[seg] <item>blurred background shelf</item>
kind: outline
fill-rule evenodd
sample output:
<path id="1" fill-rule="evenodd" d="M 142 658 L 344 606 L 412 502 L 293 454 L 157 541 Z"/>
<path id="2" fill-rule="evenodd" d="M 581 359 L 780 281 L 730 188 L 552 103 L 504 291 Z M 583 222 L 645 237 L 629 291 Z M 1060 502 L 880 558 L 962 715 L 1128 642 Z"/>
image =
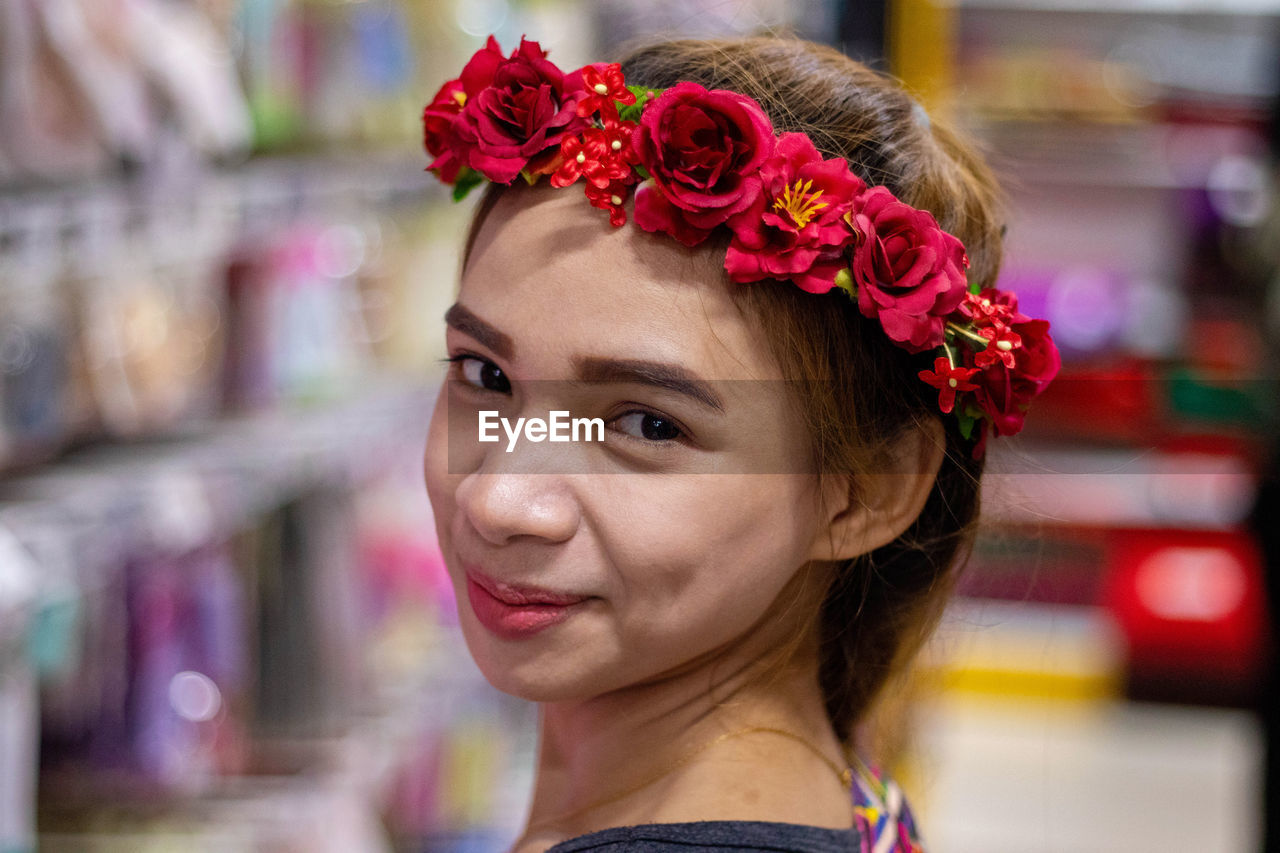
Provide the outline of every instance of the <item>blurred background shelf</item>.
<path id="1" fill-rule="evenodd" d="M 1071 711 L 1009 707 L 1007 703 L 950 701 L 934 712 L 920 746 L 935 805 L 930 811 L 935 834 L 947 839 L 947 850 L 956 853 L 1012 853 L 1031 849 L 1065 853 L 1081 850 L 1118 851 L 1134 846 L 1140 849 L 1259 850 L 1260 839 L 1255 824 L 1239 818 L 1262 809 L 1260 733 L 1256 718 L 1242 711 L 1114 702 Z M 1008 809 L 1009 802 L 1035 800 L 1036 809 Z M 1168 804 L 1197 802 L 1197 808 L 1175 809 Z"/>
<path id="2" fill-rule="evenodd" d="M 0 484 L 0 524 L 29 547 L 37 548 L 41 535 L 63 540 L 74 533 L 84 551 L 100 551 L 110 545 L 182 551 L 208 539 L 226 537 L 262 514 L 274 510 L 294 496 L 316 488 L 354 489 L 372 480 L 425 441 L 425 428 L 435 391 L 435 384 L 413 385 L 387 378 L 341 400 L 190 424 L 156 439 L 86 448 L 27 475 L 11 477 Z"/>
<path id="3" fill-rule="evenodd" d="M 1235 530 L 1247 524 L 1256 501 L 1257 474 L 1243 457 L 1227 453 L 1166 452 L 1145 448 L 1091 448 L 1053 445 L 1021 447 L 1016 451 L 993 454 L 991 469 L 984 477 L 991 497 L 986 511 L 989 522 L 1040 525 L 1161 528 L 1212 531 Z"/>

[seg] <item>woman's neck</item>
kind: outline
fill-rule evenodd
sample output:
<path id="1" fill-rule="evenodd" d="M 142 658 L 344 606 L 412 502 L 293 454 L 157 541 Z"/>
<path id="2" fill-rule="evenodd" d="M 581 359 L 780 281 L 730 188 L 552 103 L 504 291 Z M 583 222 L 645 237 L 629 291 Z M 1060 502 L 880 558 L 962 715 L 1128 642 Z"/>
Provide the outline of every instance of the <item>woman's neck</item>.
<path id="1" fill-rule="evenodd" d="M 543 850 L 560 840 L 610 826 L 702 820 L 754 819 L 844 827 L 852 824 L 848 793 L 839 785 L 838 770 L 844 767 L 843 751 L 827 717 L 818 681 L 816 648 L 803 647 L 779 663 L 774 640 L 761 632 L 662 678 L 584 701 L 543 705 L 540 723 L 541 742 L 535 790 L 526 834 L 516 849 L 521 852 Z"/>

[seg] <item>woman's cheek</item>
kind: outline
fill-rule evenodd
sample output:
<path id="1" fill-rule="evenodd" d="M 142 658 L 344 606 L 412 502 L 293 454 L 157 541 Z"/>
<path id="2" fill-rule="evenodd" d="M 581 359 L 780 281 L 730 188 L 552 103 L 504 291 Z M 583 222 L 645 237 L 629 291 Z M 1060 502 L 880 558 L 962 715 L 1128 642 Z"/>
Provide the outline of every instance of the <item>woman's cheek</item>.
<path id="1" fill-rule="evenodd" d="M 772 584 L 786 582 L 770 576 L 789 574 L 788 569 L 772 559 L 780 541 L 787 538 L 776 517 L 777 507 L 751 487 L 744 493 L 742 486 L 753 478 L 736 475 L 696 474 L 692 475 L 624 477 L 633 487 L 614 494 L 619 512 L 598 514 L 612 519 L 609 550 L 621 557 L 623 581 L 632 594 L 666 601 L 673 606 L 700 605 L 705 597 L 715 598 L 724 588 L 739 582 Z"/>

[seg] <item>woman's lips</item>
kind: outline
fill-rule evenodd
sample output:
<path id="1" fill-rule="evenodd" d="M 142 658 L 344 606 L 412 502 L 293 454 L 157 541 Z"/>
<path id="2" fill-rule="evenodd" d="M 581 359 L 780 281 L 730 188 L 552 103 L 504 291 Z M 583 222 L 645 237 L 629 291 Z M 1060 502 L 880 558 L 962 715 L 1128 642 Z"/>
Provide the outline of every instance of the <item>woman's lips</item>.
<path id="1" fill-rule="evenodd" d="M 506 639 L 520 639 L 530 637 L 568 618 L 574 606 L 586 601 L 589 597 L 563 594 L 531 587 L 515 586 L 498 581 L 468 567 L 466 571 L 467 594 L 471 607 L 481 625 L 491 632 Z"/>

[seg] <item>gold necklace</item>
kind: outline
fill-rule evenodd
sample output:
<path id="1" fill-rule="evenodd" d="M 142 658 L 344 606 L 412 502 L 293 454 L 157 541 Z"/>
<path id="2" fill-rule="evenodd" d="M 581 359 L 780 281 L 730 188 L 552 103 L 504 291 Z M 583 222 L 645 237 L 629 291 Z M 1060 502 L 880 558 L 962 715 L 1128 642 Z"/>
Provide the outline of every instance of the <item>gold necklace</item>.
<path id="1" fill-rule="evenodd" d="M 751 726 L 723 733 L 704 743 L 664 766 L 657 772 L 628 787 L 606 798 L 562 814 L 530 824 L 512 849 L 514 849 L 535 829 L 572 819 L 623 799 L 655 783 L 715 746 L 727 740 L 755 733 L 768 733 L 787 738 L 804 746 L 812 752 L 831 769 L 844 789 L 852 790 L 854 769 L 847 764 L 843 767 L 830 759 L 821 748 L 805 737 L 784 729 L 767 726 Z"/>

